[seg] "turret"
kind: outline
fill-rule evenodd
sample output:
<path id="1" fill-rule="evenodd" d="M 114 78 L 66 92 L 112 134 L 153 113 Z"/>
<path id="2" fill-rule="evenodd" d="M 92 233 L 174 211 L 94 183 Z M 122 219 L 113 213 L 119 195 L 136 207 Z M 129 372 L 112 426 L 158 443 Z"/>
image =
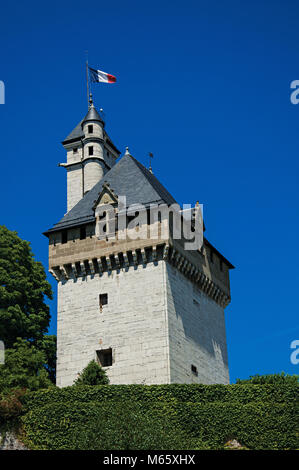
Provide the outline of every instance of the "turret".
<path id="1" fill-rule="evenodd" d="M 69 212 L 79 201 L 111 168 L 120 154 L 119 150 L 115 147 L 105 130 L 105 123 L 102 115 L 98 113 L 93 103 L 92 97 L 90 94 L 89 108 L 88 112 L 84 118 L 62 143 L 67 152 L 67 163 L 59 164 L 67 169 L 67 212 Z"/>

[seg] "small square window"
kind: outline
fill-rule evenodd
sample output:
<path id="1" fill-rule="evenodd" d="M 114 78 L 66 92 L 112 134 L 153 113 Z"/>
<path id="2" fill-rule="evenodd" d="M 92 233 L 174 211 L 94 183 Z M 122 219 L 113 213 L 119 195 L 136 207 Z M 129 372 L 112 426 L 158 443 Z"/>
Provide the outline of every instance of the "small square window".
<path id="1" fill-rule="evenodd" d="M 106 293 L 102 294 L 100 294 L 99 297 L 99 302 L 101 309 L 102 307 L 103 306 L 108 304 L 108 294 Z"/>
<path id="2" fill-rule="evenodd" d="M 192 364 L 191 366 L 191 370 L 193 374 L 194 373 L 197 377 L 198 375 L 197 367 L 196 366 Z"/>
<path id="3" fill-rule="evenodd" d="M 101 350 L 96 351 L 99 364 L 103 367 L 107 367 L 112 366 L 112 350 L 110 347 L 109 349 Z"/>
<path id="4" fill-rule="evenodd" d="M 93 146 L 89 146 L 88 149 L 89 155 L 93 155 Z"/>
<path id="5" fill-rule="evenodd" d="M 93 125 L 88 125 L 88 133 L 93 133 Z"/>
<path id="6" fill-rule="evenodd" d="M 73 151 L 73 153 L 77 153 L 78 152 L 78 148 L 74 148 Z"/>

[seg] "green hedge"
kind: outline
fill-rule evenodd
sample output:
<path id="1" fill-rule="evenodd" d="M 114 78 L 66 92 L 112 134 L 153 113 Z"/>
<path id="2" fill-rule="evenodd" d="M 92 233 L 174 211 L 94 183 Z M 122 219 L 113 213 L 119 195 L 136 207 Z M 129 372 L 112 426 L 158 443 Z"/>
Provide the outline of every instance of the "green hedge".
<path id="1" fill-rule="evenodd" d="M 224 402 L 237 402 L 241 404 L 249 403 L 254 401 L 282 403 L 298 401 L 298 395 L 299 387 L 287 385 L 254 385 L 250 384 L 242 385 L 211 385 L 189 384 L 173 384 L 171 385 L 114 385 L 100 386 L 68 387 L 61 389 L 55 389 L 32 392 L 26 395 L 23 399 L 23 403 L 26 408 L 30 409 L 43 406 L 49 403 L 63 403 L 76 401 L 85 402 L 94 402 L 106 400 L 134 400 L 143 402 L 164 400 L 162 401 L 176 400 L 182 402 L 201 403 Z"/>
<path id="2" fill-rule="evenodd" d="M 174 385 L 126 385 L 68 387 L 63 389 L 47 390 L 28 394 L 22 398 L 24 404 L 22 422 L 29 447 L 43 449 L 72 449 L 76 448 L 99 449 L 135 449 L 200 449 L 204 448 L 221 449 L 227 441 L 235 438 L 248 449 L 294 449 L 299 447 L 298 436 L 298 386 L 256 385 Z M 128 429 L 137 430 L 132 436 L 132 444 L 125 443 L 122 437 L 128 433 Z M 140 434 L 140 429 L 149 429 L 146 433 Z"/>
<path id="3" fill-rule="evenodd" d="M 214 403 L 204 404 L 186 403 L 178 405 L 178 421 L 182 427 L 190 437 L 196 437 L 207 443 L 213 449 L 220 449 L 228 441 L 235 438 L 242 444 L 250 449 L 295 449 L 299 447 L 298 436 L 298 409 L 295 404 L 278 404 L 255 402 L 244 404 L 233 403 Z"/>
<path id="4" fill-rule="evenodd" d="M 41 408 L 36 408 L 28 413 L 22 418 L 23 428 L 26 434 L 25 443 L 31 449 L 70 450 L 150 450 L 167 450 L 190 449 L 197 445 L 200 439 L 190 437 L 181 429 L 173 416 L 164 413 L 165 408 L 145 409 L 141 402 L 115 402 L 111 400 L 104 403 L 93 402 L 83 403 L 78 402 L 62 404 L 48 404 Z"/>

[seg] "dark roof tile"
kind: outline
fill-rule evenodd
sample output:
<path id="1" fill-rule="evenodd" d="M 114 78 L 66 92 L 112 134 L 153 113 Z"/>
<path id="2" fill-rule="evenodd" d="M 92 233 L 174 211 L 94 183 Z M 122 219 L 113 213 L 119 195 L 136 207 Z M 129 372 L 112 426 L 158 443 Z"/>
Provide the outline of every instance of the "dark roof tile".
<path id="1" fill-rule="evenodd" d="M 169 205 L 175 203 L 175 200 L 154 175 L 132 156 L 128 154 L 122 157 L 86 195 L 57 223 L 46 233 L 94 221 L 94 212 L 93 207 L 95 202 L 102 190 L 104 182 L 109 183 L 111 189 L 119 196 L 126 196 L 127 207 L 133 204 L 142 204 L 146 206 L 152 203 L 165 203 Z"/>

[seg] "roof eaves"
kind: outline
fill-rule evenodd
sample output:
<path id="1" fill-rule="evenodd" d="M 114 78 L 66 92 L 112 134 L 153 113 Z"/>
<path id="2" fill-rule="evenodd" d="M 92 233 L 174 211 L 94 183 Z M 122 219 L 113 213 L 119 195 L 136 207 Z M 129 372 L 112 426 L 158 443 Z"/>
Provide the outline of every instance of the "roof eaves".
<path id="1" fill-rule="evenodd" d="M 207 245 L 212 248 L 213 248 L 214 252 L 228 265 L 229 269 L 235 269 L 235 266 L 231 264 L 229 260 L 228 260 L 208 241 L 204 236 L 204 240 Z"/>

